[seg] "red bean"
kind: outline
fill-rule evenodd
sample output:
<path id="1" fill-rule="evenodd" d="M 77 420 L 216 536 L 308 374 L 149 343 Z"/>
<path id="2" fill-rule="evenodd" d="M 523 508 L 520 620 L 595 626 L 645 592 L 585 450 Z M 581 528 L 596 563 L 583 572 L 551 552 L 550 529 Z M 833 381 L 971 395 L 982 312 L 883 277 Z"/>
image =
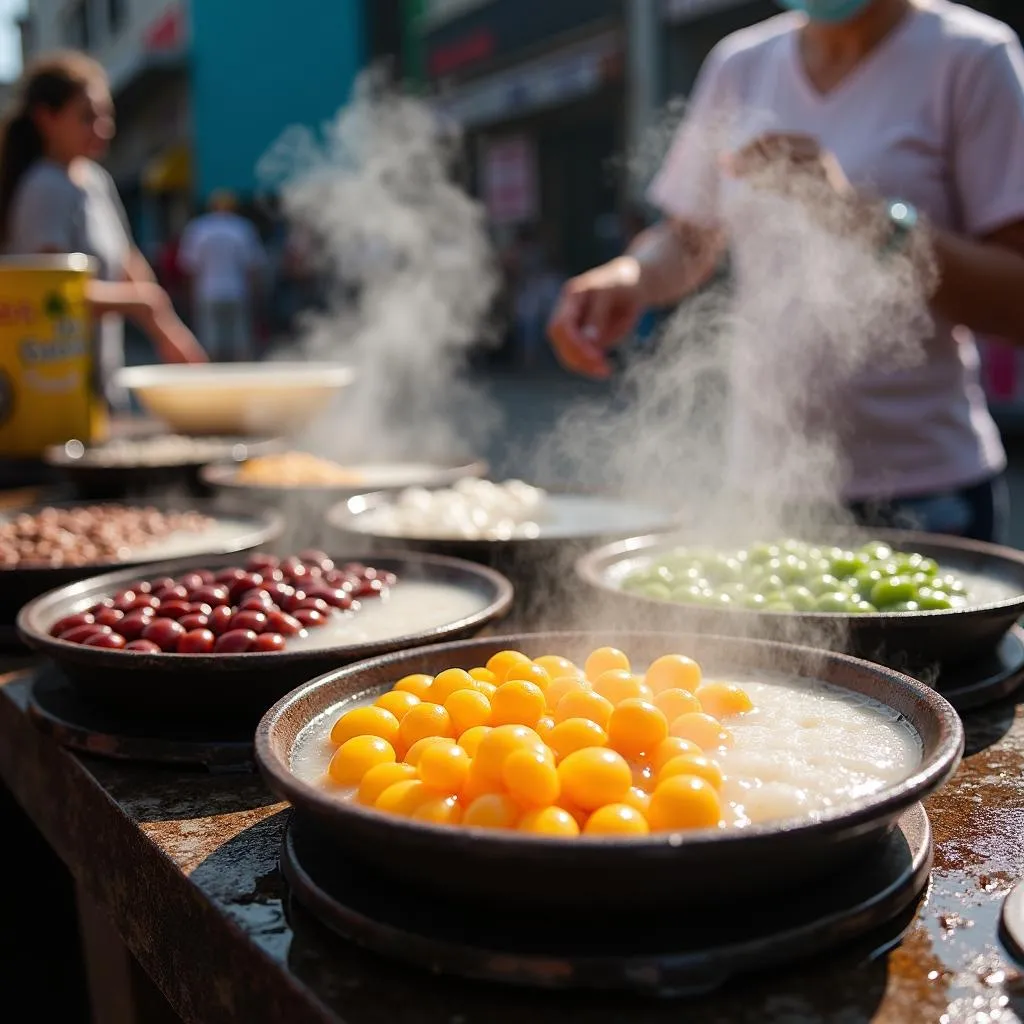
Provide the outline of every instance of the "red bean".
<path id="1" fill-rule="evenodd" d="M 222 605 L 214 608 L 208 617 L 208 622 L 207 626 L 215 635 L 220 636 L 228 631 L 234 614 L 230 607 Z"/>
<path id="2" fill-rule="evenodd" d="M 377 578 L 379 574 L 378 569 L 371 567 L 364 567 L 360 574 L 363 580 L 372 580 Z"/>
<path id="3" fill-rule="evenodd" d="M 156 609 L 162 604 L 162 600 L 150 594 L 140 594 L 129 606 L 128 610 L 139 610 L 145 608 Z"/>
<path id="4" fill-rule="evenodd" d="M 229 599 L 233 601 L 237 600 L 241 595 L 255 589 L 261 588 L 264 582 L 263 576 L 255 573 L 243 573 L 243 575 L 237 578 L 229 584 Z"/>
<path id="5" fill-rule="evenodd" d="M 295 610 L 316 610 L 326 617 L 330 615 L 331 606 L 321 598 L 307 597 L 296 606 Z"/>
<path id="6" fill-rule="evenodd" d="M 262 553 L 253 553 L 247 560 L 246 565 L 247 571 L 263 573 L 265 569 L 276 569 L 280 564 L 280 559 L 272 554 Z"/>
<path id="7" fill-rule="evenodd" d="M 265 652 L 276 652 L 283 651 L 286 646 L 286 642 L 282 634 L 266 632 L 257 637 L 254 647 L 254 651 Z"/>
<path id="8" fill-rule="evenodd" d="M 295 618 L 282 611 L 273 611 L 267 613 L 267 630 L 287 636 L 297 635 L 302 629 L 302 624 Z"/>
<path id="9" fill-rule="evenodd" d="M 319 550 L 311 549 L 299 553 L 299 557 L 303 563 L 314 566 L 323 572 L 327 572 L 334 569 L 334 562 L 327 553 Z"/>
<path id="10" fill-rule="evenodd" d="M 133 590 L 125 590 L 115 595 L 113 601 L 113 607 L 122 611 L 128 610 L 136 599 L 137 595 Z"/>
<path id="11" fill-rule="evenodd" d="M 193 570 L 182 575 L 176 582 L 179 585 L 185 587 L 188 592 L 214 583 L 214 574 L 207 570 Z"/>
<path id="12" fill-rule="evenodd" d="M 187 600 L 189 592 L 187 588 L 180 584 L 173 584 L 173 581 L 171 586 L 160 588 L 152 593 L 162 602 L 179 600 L 183 601 Z"/>
<path id="13" fill-rule="evenodd" d="M 184 601 L 170 601 L 160 605 L 158 610 L 159 617 L 178 620 L 184 616 L 191 613 L 191 603 Z"/>
<path id="14" fill-rule="evenodd" d="M 90 612 L 84 612 L 68 616 L 57 621 L 50 629 L 50 635 L 56 637 L 77 627 L 85 625 L 89 625 L 95 622 L 95 616 Z"/>
<path id="15" fill-rule="evenodd" d="M 325 586 L 313 588 L 308 590 L 308 597 L 320 599 L 329 605 L 337 608 L 346 609 L 350 607 L 352 600 L 350 593 L 344 589 Z"/>
<path id="16" fill-rule="evenodd" d="M 111 633 L 94 635 L 84 641 L 82 645 L 115 650 L 121 650 L 125 648 L 126 644 L 126 640 L 121 634 L 112 632 Z"/>
<path id="17" fill-rule="evenodd" d="M 269 611 L 276 610 L 277 606 L 268 598 L 264 600 L 256 597 L 248 597 L 238 602 L 237 607 L 239 611 L 243 610 L 269 612 Z"/>
<path id="18" fill-rule="evenodd" d="M 114 608 L 114 598 L 107 598 L 89 607 L 88 612 L 95 614 L 106 608 Z"/>
<path id="19" fill-rule="evenodd" d="M 249 630 L 257 634 L 263 632 L 267 627 L 268 619 L 266 614 L 262 611 L 247 610 L 237 612 L 233 617 L 229 626 L 229 631 L 244 630 Z"/>
<path id="20" fill-rule="evenodd" d="M 358 597 L 374 597 L 379 596 L 384 589 L 386 589 L 385 585 L 381 580 L 374 578 L 364 580 L 355 592 Z"/>
<path id="21" fill-rule="evenodd" d="M 207 629 L 209 622 L 209 616 L 196 613 L 191 613 L 178 620 L 182 627 L 188 631 L 200 630 Z"/>
<path id="22" fill-rule="evenodd" d="M 397 583 L 398 579 L 397 575 L 390 571 L 378 571 L 378 579 L 384 582 L 385 586 L 393 586 Z"/>
<path id="23" fill-rule="evenodd" d="M 140 639 L 147 626 L 154 620 L 154 616 L 143 611 L 130 613 L 117 624 L 117 629 L 127 640 L 132 641 Z"/>
<path id="24" fill-rule="evenodd" d="M 215 581 L 215 574 L 210 570 L 204 569 L 194 570 L 194 574 L 199 577 L 203 585 L 212 585 Z"/>
<path id="25" fill-rule="evenodd" d="M 152 583 L 147 581 L 136 581 L 131 584 L 129 589 L 133 590 L 138 594 L 148 594 L 152 592 L 154 588 Z"/>
<path id="26" fill-rule="evenodd" d="M 298 581 L 307 579 L 309 576 L 309 568 L 297 558 L 288 558 L 281 564 L 281 568 L 287 578 L 294 583 Z"/>
<path id="27" fill-rule="evenodd" d="M 193 602 L 188 605 L 190 613 L 195 614 L 200 614 L 205 616 L 209 616 L 213 610 L 211 605 L 201 602 Z"/>
<path id="28" fill-rule="evenodd" d="M 182 654 L 208 654 L 214 650 L 216 639 L 210 629 L 200 628 L 188 632 L 178 640 L 177 653 Z"/>
<path id="29" fill-rule="evenodd" d="M 213 606 L 222 605 L 227 603 L 229 599 L 229 595 L 228 588 L 222 585 L 205 585 L 190 591 L 190 601 L 197 602 L 207 603 Z"/>
<path id="30" fill-rule="evenodd" d="M 113 632 L 110 626 L 101 625 L 94 623 L 73 628 L 60 635 L 59 639 L 72 643 L 80 644 L 85 642 L 89 637 L 100 634 L 108 634 Z"/>
<path id="31" fill-rule="evenodd" d="M 214 577 L 214 583 L 229 585 L 247 574 L 245 569 L 236 566 L 223 569 L 217 572 Z"/>
<path id="32" fill-rule="evenodd" d="M 214 647 L 214 653 L 233 654 L 245 653 L 254 645 L 258 636 L 250 630 L 231 630 L 218 638 Z"/>
<path id="33" fill-rule="evenodd" d="M 159 646 L 151 641 L 143 639 L 135 639 L 126 644 L 125 650 L 133 651 L 143 653 L 161 653 Z"/>
<path id="34" fill-rule="evenodd" d="M 327 624 L 327 618 L 322 613 L 315 609 L 299 608 L 294 613 L 294 618 L 298 620 L 302 625 L 311 628 L 323 626 Z"/>
<path id="35" fill-rule="evenodd" d="M 295 588 L 286 583 L 280 582 L 275 582 L 264 586 L 263 588 L 278 605 L 286 598 L 293 596 L 295 592 Z"/>
<path id="36" fill-rule="evenodd" d="M 143 631 L 142 638 L 150 640 L 157 644 L 163 652 L 173 652 L 176 648 L 179 640 L 186 632 L 179 622 L 169 618 L 155 618 Z"/>
<path id="37" fill-rule="evenodd" d="M 120 621 L 125 618 L 126 613 L 118 609 L 112 608 L 101 610 L 95 617 L 95 621 L 102 625 L 113 627 L 119 624 Z"/>
<path id="38" fill-rule="evenodd" d="M 151 581 L 150 585 L 152 593 L 158 593 L 162 590 L 173 588 L 177 585 L 176 581 L 170 577 L 164 577 Z"/>

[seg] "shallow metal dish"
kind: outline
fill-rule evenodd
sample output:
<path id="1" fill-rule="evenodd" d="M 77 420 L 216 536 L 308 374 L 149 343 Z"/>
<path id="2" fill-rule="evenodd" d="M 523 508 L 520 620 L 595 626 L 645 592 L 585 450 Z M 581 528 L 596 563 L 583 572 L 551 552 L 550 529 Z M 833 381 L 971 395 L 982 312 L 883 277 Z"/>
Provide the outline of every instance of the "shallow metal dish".
<path id="1" fill-rule="evenodd" d="M 817 878 L 851 862 L 891 828 L 904 811 L 943 784 L 958 764 L 964 745 L 963 727 L 953 708 L 935 690 L 892 670 L 845 656 L 777 643 L 694 635 L 614 632 L 529 634 L 443 645 L 390 655 L 341 669 L 308 683 L 275 704 L 262 719 L 256 735 L 256 759 L 272 791 L 291 802 L 303 820 L 348 857 L 400 875 L 404 884 L 418 883 L 431 893 L 508 905 L 613 910 L 646 907 L 695 908 L 725 901 L 735 906 L 747 896 L 792 888 L 796 898 Z M 356 702 L 382 692 L 408 673 L 436 673 L 447 667 L 473 668 L 501 649 L 517 648 L 532 656 L 553 652 L 581 660 L 591 648 L 605 644 L 616 645 L 642 664 L 668 652 L 685 652 L 699 659 L 710 675 L 759 670 L 791 674 L 866 695 L 899 712 L 916 729 L 922 744 L 922 763 L 906 780 L 814 821 L 783 822 L 731 832 L 664 833 L 630 840 L 614 838 L 546 839 L 515 833 L 435 826 L 380 813 L 337 798 L 292 774 L 290 764 L 295 741 L 307 723 L 342 702 Z"/>
<path id="2" fill-rule="evenodd" d="M 863 614 L 799 612 L 758 612 L 741 609 L 714 609 L 661 600 L 622 590 L 618 582 L 628 571 L 693 540 L 682 535 L 638 536 L 599 548 L 581 557 L 576 564 L 577 576 L 593 589 L 595 615 L 622 624 L 642 623 L 645 628 L 693 630 L 805 643 L 841 650 L 909 670 L 930 666 L 960 663 L 986 655 L 1024 613 L 1024 551 L 951 537 L 900 531 L 871 530 L 869 536 L 903 550 L 919 552 L 936 560 L 944 570 L 981 577 L 1006 588 L 1006 598 L 979 602 L 954 610 Z"/>
<path id="3" fill-rule="evenodd" d="M 163 715 L 176 721 L 251 720 L 253 725 L 269 705 L 302 681 L 340 665 L 389 652 L 450 639 L 470 637 L 507 612 L 512 600 L 512 587 L 505 578 L 482 567 L 452 559 L 411 555 L 375 557 L 374 566 L 395 572 L 400 579 L 441 581 L 468 590 L 480 598 L 476 612 L 434 628 L 369 642 L 267 653 L 188 655 L 105 650 L 74 644 L 51 637 L 48 630 L 56 621 L 87 608 L 139 578 L 138 570 L 108 574 L 53 591 L 28 604 L 17 617 L 19 633 L 26 644 L 55 660 L 83 696 L 104 707 L 135 716 Z M 191 569 L 227 567 L 238 562 L 231 558 L 204 558 L 146 567 L 145 576 L 178 575 Z"/>
<path id="4" fill-rule="evenodd" d="M 197 534 L 195 548 L 180 556 L 170 558 L 165 544 L 157 543 L 150 549 L 142 547 L 127 560 L 94 562 L 84 566 L 40 567 L 0 567 L 0 641 L 16 641 L 14 626 L 17 615 L 23 605 L 46 592 L 104 572 L 141 566 L 155 562 L 182 564 L 187 560 L 194 563 L 197 558 L 250 552 L 277 538 L 284 529 L 284 518 L 272 511 L 260 511 L 227 516 L 201 503 L 184 501 L 180 502 L 145 502 L 162 511 L 196 511 L 220 521 L 238 522 L 238 530 L 233 535 L 222 537 L 205 545 Z M 126 504 L 126 502 L 95 502 L 72 501 L 51 503 L 22 508 L 4 509 L 0 514 L 0 519 L 6 520 L 23 513 L 33 514 L 47 507 L 73 508 L 88 504 Z"/>

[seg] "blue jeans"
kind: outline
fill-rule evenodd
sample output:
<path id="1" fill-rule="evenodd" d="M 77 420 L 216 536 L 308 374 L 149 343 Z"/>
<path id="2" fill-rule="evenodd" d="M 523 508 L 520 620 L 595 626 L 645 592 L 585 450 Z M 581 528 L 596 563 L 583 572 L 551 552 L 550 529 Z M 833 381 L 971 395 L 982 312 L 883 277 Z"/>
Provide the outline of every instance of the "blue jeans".
<path id="1" fill-rule="evenodd" d="M 901 499 L 897 498 L 876 502 L 854 502 L 848 506 L 859 524 L 868 527 L 911 530 L 944 534 L 993 543 L 1006 543 L 1009 520 L 1009 493 L 1005 474 L 1001 473 L 991 479 L 967 488 Z"/>

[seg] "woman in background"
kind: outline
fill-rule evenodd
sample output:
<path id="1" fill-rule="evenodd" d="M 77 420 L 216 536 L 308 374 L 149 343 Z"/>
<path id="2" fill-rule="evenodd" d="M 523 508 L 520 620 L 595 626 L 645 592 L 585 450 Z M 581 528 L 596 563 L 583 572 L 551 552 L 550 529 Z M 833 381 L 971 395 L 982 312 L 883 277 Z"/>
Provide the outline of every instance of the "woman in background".
<path id="1" fill-rule="evenodd" d="M 124 361 L 122 315 L 130 318 L 151 337 L 160 358 L 167 362 L 204 362 L 207 356 L 175 312 L 167 293 L 158 285 L 148 264 L 131 240 L 125 214 L 111 176 L 95 162 L 103 156 L 114 133 L 113 104 L 103 67 L 80 53 L 64 52 L 41 58 L 27 70 L 20 84 L 16 104 L 0 128 L 0 242 L 6 255 L 82 252 L 94 258 L 96 267 L 87 297 L 98 320 L 96 356 L 103 391 L 115 405 L 122 397 L 114 393 L 111 377 Z"/>
<path id="2" fill-rule="evenodd" d="M 748 239 L 769 230 L 786 245 L 799 244 L 786 218 L 757 223 L 730 216 L 742 181 L 821 198 L 843 223 L 833 237 L 858 236 L 882 269 L 892 254 L 923 254 L 939 275 L 929 306 L 935 325 L 920 364 L 890 372 L 872 365 L 844 383 L 828 416 L 842 428 L 840 443 L 848 473 L 842 497 L 856 518 L 871 526 L 899 525 L 987 540 L 1002 538 L 1007 522 L 1006 457 L 980 387 L 974 333 L 1008 338 L 1024 346 L 1024 52 L 1010 27 L 949 0 L 778 0 L 789 11 L 724 39 L 703 66 L 686 118 L 650 193 L 666 219 L 634 240 L 626 254 L 567 283 L 549 328 L 553 342 L 565 366 L 596 378 L 609 376 L 606 353 L 630 332 L 646 308 L 673 305 L 708 282 L 728 245 L 737 256 L 736 295 L 744 295 L 744 269 L 764 255 L 750 250 Z M 756 437 L 757 423 L 742 403 L 734 403 L 732 437 Z M 864 282 L 853 279 L 823 283 L 856 297 Z M 732 137 L 719 139 L 714 128 L 725 121 Z M 733 462 L 743 456 L 743 444 L 733 444 Z"/>

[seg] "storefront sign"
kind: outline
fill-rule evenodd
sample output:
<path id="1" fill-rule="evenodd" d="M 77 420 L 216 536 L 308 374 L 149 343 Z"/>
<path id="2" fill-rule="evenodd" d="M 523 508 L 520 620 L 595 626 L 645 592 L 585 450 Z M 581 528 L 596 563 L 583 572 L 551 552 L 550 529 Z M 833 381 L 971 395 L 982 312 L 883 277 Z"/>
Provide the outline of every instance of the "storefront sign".
<path id="1" fill-rule="evenodd" d="M 719 11 L 741 7 L 750 2 L 750 0 L 663 0 L 664 16 L 667 20 L 674 21 L 693 20 Z"/>
<path id="2" fill-rule="evenodd" d="M 515 225 L 535 219 L 539 211 L 535 147 L 533 139 L 523 134 L 496 139 L 487 143 L 483 155 L 481 171 L 481 194 L 491 222 L 499 226 Z"/>
<path id="3" fill-rule="evenodd" d="M 463 126 L 470 127 L 497 122 L 582 98 L 598 90 L 609 78 L 621 55 L 621 41 L 618 33 L 607 33 L 588 41 L 465 86 L 439 98 L 436 105 L 442 114 Z"/>
<path id="4" fill-rule="evenodd" d="M 491 0 L 481 4 L 475 3 L 460 16 L 446 19 L 440 24 L 423 21 L 425 28 L 426 67 L 430 76 L 437 78 L 463 71 L 469 71 L 491 59 L 508 57 L 543 44 L 551 45 L 558 37 L 585 32 L 588 26 L 596 26 L 603 20 L 619 22 L 621 18 L 621 0 Z"/>

